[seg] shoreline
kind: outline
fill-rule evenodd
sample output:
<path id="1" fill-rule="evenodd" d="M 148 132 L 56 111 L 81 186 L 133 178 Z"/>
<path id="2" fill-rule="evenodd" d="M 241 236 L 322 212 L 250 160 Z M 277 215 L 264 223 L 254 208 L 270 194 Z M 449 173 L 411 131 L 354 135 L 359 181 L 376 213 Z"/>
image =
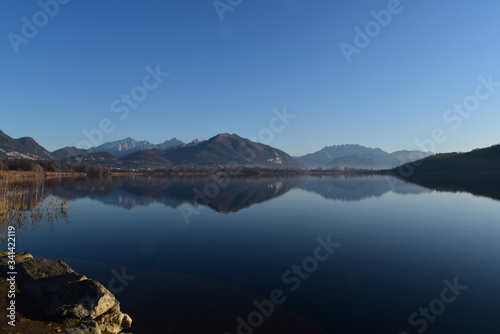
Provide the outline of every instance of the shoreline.
<path id="1" fill-rule="evenodd" d="M 77 172 L 48 172 L 18 171 L 8 170 L 10 171 L 0 171 L 0 181 L 15 182 L 20 181 L 47 180 L 59 178 L 85 178 L 108 177 L 123 177 L 146 176 L 179 177 L 177 176 L 187 177 L 192 176 L 194 177 L 227 174 L 231 176 L 265 177 L 266 176 L 345 176 L 368 175 L 378 175 L 385 174 L 389 170 L 358 170 L 354 169 L 348 170 L 323 170 L 317 169 L 303 170 L 271 169 L 261 168 L 244 167 L 232 169 L 205 169 L 203 168 L 187 170 L 126 171 L 112 171 L 111 173 L 103 175 L 95 175 Z"/>

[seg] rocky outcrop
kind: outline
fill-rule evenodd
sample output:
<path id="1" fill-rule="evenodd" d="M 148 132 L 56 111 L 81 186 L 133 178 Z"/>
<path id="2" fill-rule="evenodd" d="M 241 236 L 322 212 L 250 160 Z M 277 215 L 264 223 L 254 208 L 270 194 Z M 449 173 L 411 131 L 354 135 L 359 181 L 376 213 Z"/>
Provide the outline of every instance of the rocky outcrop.
<path id="1" fill-rule="evenodd" d="M 15 256 L 17 274 L 16 283 L 22 294 L 33 302 L 33 307 L 38 313 L 50 318 L 62 318 L 66 319 L 67 328 L 66 333 L 70 334 L 87 333 L 110 334 L 120 333 L 124 329 L 130 328 L 132 321 L 130 317 L 120 311 L 120 305 L 113 294 L 101 284 L 75 272 L 67 265 L 63 261 L 43 258 L 34 258 L 28 253 L 20 253 Z M 0 250 L 0 274 L 7 272 L 8 252 Z"/>

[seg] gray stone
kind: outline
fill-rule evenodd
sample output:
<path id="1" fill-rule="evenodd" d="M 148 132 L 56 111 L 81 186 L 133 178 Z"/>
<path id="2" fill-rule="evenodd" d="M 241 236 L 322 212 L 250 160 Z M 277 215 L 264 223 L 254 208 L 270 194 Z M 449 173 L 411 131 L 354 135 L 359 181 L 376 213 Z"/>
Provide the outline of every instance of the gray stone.
<path id="1" fill-rule="evenodd" d="M 45 312 L 49 316 L 55 316 L 72 317 L 80 319 L 89 317 L 93 319 L 105 313 L 115 305 L 116 301 L 115 297 L 101 284 L 94 280 L 87 279 L 80 275 L 80 280 L 75 280 L 67 279 L 70 275 L 66 275 L 50 285 L 45 287 L 45 290 L 51 294 L 51 300 Z M 72 276 L 75 278 L 78 276 Z"/>
<path id="2" fill-rule="evenodd" d="M 22 294 L 29 296 L 34 302 L 33 307 L 49 317 L 65 317 L 67 321 L 67 334 L 93 333 L 102 334 L 114 334 L 119 333 L 124 329 L 131 328 L 132 318 L 120 311 L 120 305 L 113 294 L 101 284 L 75 272 L 62 261 L 42 258 L 34 258 L 28 253 L 21 253 L 16 255 L 16 269 L 18 273 L 17 282 Z M 0 251 L 0 267 L 8 264 L 8 251 Z"/>
<path id="3" fill-rule="evenodd" d="M 58 260 L 49 259 L 41 258 L 33 258 L 33 259 L 20 264 L 17 268 L 19 274 L 23 280 L 37 280 L 46 278 L 50 277 L 66 275 L 66 274 L 75 272 L 71 268 L 62 261 Z"/>

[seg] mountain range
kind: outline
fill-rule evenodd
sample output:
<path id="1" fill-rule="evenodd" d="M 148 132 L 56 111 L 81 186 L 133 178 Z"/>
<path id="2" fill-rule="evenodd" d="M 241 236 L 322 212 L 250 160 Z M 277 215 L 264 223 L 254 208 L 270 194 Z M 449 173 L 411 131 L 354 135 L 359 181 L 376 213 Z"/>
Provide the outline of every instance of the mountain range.
<path id="1" fill-rule="evenodd" d="M 433 154 L 431 152 L 413 151 L 398 151 L 391 153 L 386 152 L 378 148 L 370 148 L 359 145 L 337 145 L 325 147 L 317 152 L 298 157 L 296 159 L 311 168 L 330 168 L 334 167 L 339 168 L 366 168 L 381 169 L 397 167 L 403 164 L 424 158 Z"/>
<path id="2" fill-rule="evenodd" d="M 81 155 L 74 156 L 61 160 L 70 163 L 84 163 L 91 164 L 98 163 L 116 168 L 140 169 L 145 168 L 156 168 L 172 166 L 207 167 L 241 166 L 256 167 L 285 168 L 304 168 L 304 165 L 297 161 L 286 153 L 278 149 L 242 138 L 235 134 L 224 133 L 215 136 L 205 141 L 197 141 L 187 144 L 183 143 L 167 149 L 160 149 L 155 145 L 145 149 L 136 150 L 131 146 L 120 146 L 132 149 L 132 153 L 116 156 L 111 153 L 116 151 L 117 144 L 102 147 L 108 151 L 93 152 L 91 150 Z"/>
<path id="3" fill-rule="evenodd" d="M 346 145 L 328 146 L 317 152 L 298 157 L 292 157 L 286 153 L 270 146 L 248 140 L 235 134 L 222 133 L 204 141 L 195 140 L 190 143 L 185 143 L 175 137 L 160 144 L 154 144 L 147 141 L 139 141 L 129 137 L 122 140 L 110 142 L 86 150 L 68 146 L 52 152 L 48 151 L 31 138 L 27 137 L 14 139 L 0 131 L 0 158 L 40 160 L 52 160 L 71 163 L 103 164 L 110 167 L 135 169 L 167 167 L 167 166 L 218 167 L 230 165 L 258 167 L 285 168 L 345 168 L 343 167 L 375 169 L 391 168 L 429 156 L 431 152 L 411 151 L 400 151 L 392 153 L 388 153 L 378 148 L 370 148 L 359 145 Z"/>
<path id="4" fill-rule="evenodd" d="M 132 153 L 143 150 L 152 149 L 154 148 L 162 150 L 166 150 L 174 147 L 186 145 L 186 144 L 177 138 L 173 138 L 164 142 L 160 144 L 153 144 L 148 141 L 139 141 L 129 137 L 122 140 L 105 143 L 99 146 L 89 149 L 90 153 L 102 152 L 106 152 L 110 153 L 116 157 L 120 158 Z"/>

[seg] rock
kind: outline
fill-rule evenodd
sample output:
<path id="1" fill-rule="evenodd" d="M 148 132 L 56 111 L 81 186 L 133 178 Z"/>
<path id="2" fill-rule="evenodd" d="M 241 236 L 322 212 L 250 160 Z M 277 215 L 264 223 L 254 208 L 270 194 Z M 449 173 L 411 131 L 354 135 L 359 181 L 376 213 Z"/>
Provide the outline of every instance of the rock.
<path id="1" fill-rule="evenodd" d="M 30 253 L 24 252 L 23 253 L 15 254 L 14 259 L 16 265 L 33 259 L 33 257 Z M 0 251 L 0 266 L 4 266 L 8 265 L 8 261 L 10 261 L 9 255 L 9 251 Z"/>
<path id="2" fill-rule="evenodd" d="M 69 273 L 73 273 L 74 271 L 62 261 L 42 258 L 31 258 L 33 259 L 20 264 L 16 264 L 17 270 L 22 279 L 27 281 L 34 280 L 38 280 L 50 277 L 59 276 L 65 275 Z"/>
<path id="3" fill-rule="evenodd" d="M 34 258 L 28 253 L 21 253 L 16 256 L 17 283 L 23 295 L 27 296 L 34 302 L 33 308 L 38 309 L 39 313 L 49 317 L 65 317 L 68 322 L 66 333 L 72 334 L 87 333 L 110 334 L 120 333 L 122 329 L 131 328 L 132 318 L 120 311 L 120 305 L 113 294 L 101 284 L 75 272 L 66 264 L 62 261 L 42 258 Z M 6 266 L 9 260 L 7 251 L 0 251 L 0 266 Z"/>
<path id="4" fill-rule="evenodd" d="M 81 319 L 89 317 L 93 319 L 100 316 L 112 308 L 116 302 L 114 295 L 98 282 L 94 280 L 86 279 L 72 280 L 66 283 L 66 277 L 62 277 L 60 280 L 46 287 L 46 291 L 51 291 L 51 301 L 45 313 L 49 316 L 56 316 L 71 317 Z M 79 277 L 84 279 L 84 276 Z"/>
<path id="5" fill-rule="evenodd" d="M 87 334 L 91 333 L 98 334 L 102 334 L 102 333 L 98 325 L 95 321 L 88 321 L 88 322 L 81 324 L 76 325 L 72 328 L 66 329 L 65 333 L 68 334 Z"/>
<path id="6" fill-rule="evenodd" d="M 99 318 L 95 319 L 99 325 L 100 330 L 104 333 L 119 333 L 122 329 L 126 328 L 130 328 L 132 324 L 132 319 L 126 314 L 121 313 L 120 308 L 119 301 L 113 307 L 113 308 Z"/>
<path id="7" fill-rule="evenodd" d="M 41 258 L 36 258 L 18 266 L 18 273 L 24 277 L 23 285 L 25 289 L 29 290 L 39 304 L 43 306 L 44 311 L 46 315 L 54 317 L 58 316 L 82 319 L 88 317 L 93 319 L 103 314 L 113 307 L 116 302 L 114 295 L 98 282 L 87 278 L 74 272 L 71 268 L 61 261 Z"/>

